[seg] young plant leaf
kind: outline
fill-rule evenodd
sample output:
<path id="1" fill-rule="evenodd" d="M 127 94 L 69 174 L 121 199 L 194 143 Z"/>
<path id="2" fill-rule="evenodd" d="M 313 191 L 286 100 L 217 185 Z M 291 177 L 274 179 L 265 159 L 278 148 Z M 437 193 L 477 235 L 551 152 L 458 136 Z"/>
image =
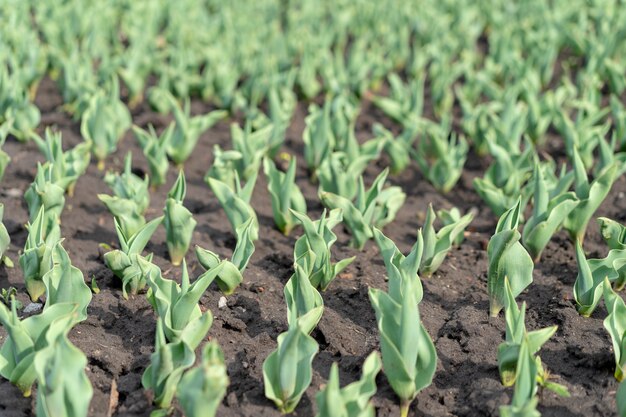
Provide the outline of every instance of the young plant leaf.
<path id="1" fill-rule="evenodd" d="M 312 377 L 312 361 L 318 350 L 318 343 L 310 336 L 296 323 L 292 323 L 287 331 L 278 336 L 278 347 L 266 359 L 263 364 L 263 378 L 266 397 L 274 402 L 281 413 L 291 413 L 296 407 L 305 391 L 311 383 Z"/>
<path id="2" fill-rule="evenodd" d="M 517 229 L 521 210 L 521 199 L 518 199 L 517 203 L 501 216 L 498 222 L 495 233 L 490 239 L 487 249 L 489 262 L 488 277 L 488 291 L 490 302 L 490 315 L 495 318 L 506 304 L 505 277 L 508 277 L 513 295 L 515 298 L 532 283 L 533 260 L 519 241 L 521 236 Z"/>
<path id="3" fill-rule="evenodd" d="M 296 262 L 301 264 L 306 263 L 305 270 L 311 269 L 309 274 L 309 278 L 313 287 L 321 289 L 322 291 L 326 290 L 335 277 L 349 265 L 356 257 L 347 258 L 335 263 L 331 261 L 332 257 L 331 248 L 337 239 L 336 235 L 332 232 L 333 228 L 342 221 L 342 214 L 340 209 L 332 209 L 327 215 L 325 210 L 319 220 L 313 221 L 305 214 L 292 211 L 291 212 L 300 223 L 304 230 L 304 235 L 298 238 L 294 247 L 294 258 Z"/>
<path id="4" fill-rule="evenodd" d="M 264 171 L 268 181 L 268 190 L 270 194 L 275 224 L 282 233 L 288 235 L 297 223 L 297 220 L 290 210 L 292 210 L 306 214 L 306 202 L 302 193 L 295 183 L 296 161 L 296 157 L 291 157 L 288 169 L 285 173 L 279 171 L 271 160 L 266 158 L 263 162 L 264 166 Z"/>
<path id="5" fill-rule="evenodd" d="M 187 371 L 182 378 L 176 391 L 176 396 L 183 410 L 186 417 L 214 417 L 220 404 L 226 393 L 229 382 L 226 366 L 224 362 L 224 355 L 217 342 L 211 341 L 204 346 L 202 353 L 202 359 L 200 365 Z"/>
<path id="6" fill-rule="evenodd" d="M 373 237 L 372 227 L 382 228 L 394 219 L 398 211 L 405 201 L 406 195 L 399 187 L 394 186 L 383 189 L 386 178 L 388 174 L 387 168 L 377 176 L 369 190 L 365 191 L 362 177 L 359 178 L 359 186 L 356 198 L 354 202 L 344 197 L 328 192 L 320 192 L 320 198 L 325 206 L 331 209 L 340 208 L 343 212 L 345 224 L 352 234 L 351 245 L 360 250 L 364 247 L 365 243 Z"/>
<path id="7" fill-rule="evenodd" d="M 423 238 L 424 236 L 424 250 L 419 272 L 427 277 L 433 274 L 439 267 L 459 236 L 462 236 L 466 228 L 473 219 L 473 213 L 469 213 L 456 221 L 443 226 L 440 230 L 436 232 L 433 226 L 436 216 L 431 203 L 429 205 L 424 225 Z"/>
<path id="8" fill-rule="evenodd" d="M 401 416 L 406 417 L 411 403 L 420 391 L 431 384 L 437 366 L 437 356 L 434 344 L 420 320 L 418 307 L 412 280 L 406 278 L 402 283 L 401 300 L 394 299 L 393 295 L 374 288 L 369 288 L 369 297 L 376 314 L 380 338 L 383 365 L 384 371 L 391 386 L 401 401 Z"/>
<path id="9" fill-rule="evenodd" d="M 173 265 L 177 266 L 181 264 L 189 248 L 194 230 L 197 223 L 192 214 L 183 204 L 186 193 L 186 183 L 184 173 L 181 169 L 176 182 L 168 194 L 164 211 L 164 224 L 166 231 L 166 241 L 171 261 Z"/>
<path id="10" fill-rule="evenodd" d="M 362 378 L 340 389 L 338 370 L 336 362 L 332 364 L 327 385 L 318 392 L 316 396 L 316 400 L 318 407 L 318 413 L 316 417 L 375 417 L 375 410 L 370 401 L 371 397 L 376 393 L 376 384 L 375 380 L 377 375 L 380 371 L 382 366 L 380 355 L 374 351 L 366 358 L 363 367 Z"/>

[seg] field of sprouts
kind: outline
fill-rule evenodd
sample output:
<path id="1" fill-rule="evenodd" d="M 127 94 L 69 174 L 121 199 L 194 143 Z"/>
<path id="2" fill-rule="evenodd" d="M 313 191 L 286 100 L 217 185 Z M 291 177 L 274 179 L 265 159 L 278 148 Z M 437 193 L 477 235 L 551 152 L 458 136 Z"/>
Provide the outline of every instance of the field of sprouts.
<path id="1" fill-rule="evenodd" d="M 626 416 L 626 307 L 622 291 L 626 284 L 626 23 L 626 3 L 615 0 L 461 2 L 457 0 L 302 0 L 177 0 L 52 1 L 0 0 L 0 315 L 0 417 L 78 417 L 246 417 L 291 415 L 305 417 L 512 416 Z"/>

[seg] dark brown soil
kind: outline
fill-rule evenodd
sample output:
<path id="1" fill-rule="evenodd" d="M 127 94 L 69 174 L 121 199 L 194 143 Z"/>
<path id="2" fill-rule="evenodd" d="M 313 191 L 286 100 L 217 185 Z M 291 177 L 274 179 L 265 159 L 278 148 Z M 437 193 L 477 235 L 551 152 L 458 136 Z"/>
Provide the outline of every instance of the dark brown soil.
<path id="1" fill-rule="evenodd" d="M 471 155 L 460 183 L 447 195 L 438 194 L 414 166 L 390 181 L 403 187 L 409 197 L 394 222 L 384 229 L 403 251 L 411 248 L 429 202 L 437 209 L 457 206 L 463 210 L 478 209 L 465 242 L 450 253 L 438 273 L 424 281 L 424 299 L 421 305 L 421 317 L 436 346 L 440 362 L 432 385 L 420 393 L 411 409 L 411 416 L 497 416 L 499 405 L 508 403 L 513 392 L 500 384 L 495 352 L 504 335 L 504 319 L 489 318 L 486 285 L 487 255 L 485 249 L 497 220 L 472 189 L 471 180 L 485 171 L 488 162 Z M 155 315 L 142 294 L 126 301 L 122 296 L 120 283 L 104 265 L 99 255 L 98 243 L 118 244 L 111 216 L 95 195 L 110 192 L 102 180 L 103 175 L 93 163 L 78 182 L 74 198 L 68 198 L 62 218 L 62 232 L 73 263 L 84 272 L 86 280 L 95 277 L 102 292 L 93 297 L 87 320 L 74 328 L 69 337 L 89 358 L 88 374 L 94 388 L 90 416 L 107 416 L 113 380 L 120 395 L 112 416 L 148 416 L 152 407 L 139 381 L 153 350 Z M 219 292 L 213 285 L 202 299 L 202 306 L 213 311 L 215 320 L 209 336 L 219 342 L 225 353 L 231 384 L 217 415 L 221 417 L 280 415 L 264 394 L 262 382 L 262 362 L 276 346 L 276 336 L 287 328 L 283 286 L 292 272 L 292 247 L 301 230 L 297 229 L 287 238 L 274 228 L 265 179 L 261 174 L 252 201 L 261 222 L 261 234 L 241 287 L 228 299 L 227 308 L 218 309 Z M 571 390 L 572 398 L 564 399 L 547 392 L 542 395 L 540 409 L 544 416 L 614 416 L 616 383 L 613 374 L 614 361 L 610 340 L 602 325 L 606 312 L 602 306 L 587 320 L 577 314 L 572 299 L 572 286 L 577 275 L 573 247 L 562 232 L 548 246 L 534 273 L 534 283 L 518 299 L 528 302 L 527 327 L 531 329 L 557 324 L 559 330 L 539 353 L 546 366 Z M 321 348 L 315 359 L 313 381 L 294 414 L 305 417 L 315 416 L 315 394 L 325 382 L 332 362 L 338 362 L 342 385 L 359 378 L 364 358 L 379 345 L 374 313 L 367 297 L 368 287 L 385 288 L 385 268 L 373 241 L 360 253 L 347 247 L 348 235 L 338 226 L 339 243 L 333 248 L 337 259 L 354 255 L 358 258 L 323 294 L 326 309 L 314 335 Z M 230 257 L 235 241 L 223 210 L 202 179 L 211 163 L 213 143 L 229 146 L 229 123 L 223 121 L 204 135 L 185 167 L 188 186 L 186 203 L 198 222 L 192 242 Z M 27 214 L 22 194 L 34 177 L 37 160 L 43 160 L 33 143 L 24 144 L 9 140 L 4 147 L 13 158 L 0 188 L 5 209 L 5 222 L 12 240 L 9 256 L 16 261 L 26 238 Z M 53 82 L 44 79 L 36 101 L 43 113 L 41 128 L 54 124 L 62 131 L 66 146 L 80 142 L 79 125 L 61 110 L 62 101 Z M 299 156 L 298 183 L 307 198 L 311 217 L 318 218 L 322 208 L 303 168 L 301 135 L 307 105 L 298 106 L 284 149 Z M 0 416 L 19 417 L 34 415 L 34 399 L 24 397 L 6 379 L 0 382 Z M 624 221 L 626 217 L 626 179 L 620 178 L 597 214 Z M 374 401 L 379 416 L 399 416 L 397 399 L 381 373 Z M 125 153 L 132 149 L 136 169 L 147 169 L 142 153 L 129 132 L 107 164 L 107 168 L 120 170 Z M 162 227 L 147 248 L 168 277 L 180 277 L 180 270 L 169 265 Z M 366 102 L 357 126 L 359 138 L 368 138 L 372 123 L 379 120 L 392 127 L 379 112 Z M 160 129 L 170 120 L 142 106 L 132 112 L 135 124 L 143 126 L 151 122 Z M 16 286 L 22 293 L 19 298 L 26 301 L 21 270 L 0 268 L 0 287 Z M 590 224 L 585 247 L 590 256 L 603 256 L 605 251 L 595 223 Z M 160 215 L 165 196 L 177 173 L 171 168 L 168 184 L 153 194 L 148 219 Z M 366 178 L 371 181 L 382 168 L 384 160 L 369 167 Z M 187 257 L 193 277 L 199 272 L 192 252 Z M 204 103 L 194 102 L 191 111 L 198 113 L 210 110 Z"/>

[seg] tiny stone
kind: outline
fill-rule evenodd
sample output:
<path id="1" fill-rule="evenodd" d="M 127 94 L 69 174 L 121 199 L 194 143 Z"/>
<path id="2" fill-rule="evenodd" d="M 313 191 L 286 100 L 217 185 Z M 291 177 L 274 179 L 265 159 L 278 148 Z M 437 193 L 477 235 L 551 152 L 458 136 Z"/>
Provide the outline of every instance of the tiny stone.
<path id="1" fill-rule="evenodd" d="M 221 309 L 226 308 L 227 306 L 227 301 L 226 297 L 223 296 L 219 298 L 218 304 L 218 308 Z"/>
<path id="2" fill-rule="evenodd" d="M 227 405 L 230 407 L 234 407 L 238 405 L 238 400 L 236 395 L 235 392 L 232 392 L 227 396 L 226 401 Z"/>
<path id="3" fill-rule="evenodd" d="M 242 362 L 242 365 L 244 369 L 247 369 L 249 365 L 247 362 Z"/>
<path id="4" fill-rule="evenodd" d="M 33 314 L 38 312 L 43 308 L 43 304 L 39 303 L 31 303 L 25 307 L 23 311 L 24 314 Z"/>
<path id="5" fill-rule="evenodd" d="M 21 189 L 15 188 L 11 188 L 6 190 L 2 193 L 6 196 L 11 198 L 15 198 L 22 197 L 24 193 Z"/>

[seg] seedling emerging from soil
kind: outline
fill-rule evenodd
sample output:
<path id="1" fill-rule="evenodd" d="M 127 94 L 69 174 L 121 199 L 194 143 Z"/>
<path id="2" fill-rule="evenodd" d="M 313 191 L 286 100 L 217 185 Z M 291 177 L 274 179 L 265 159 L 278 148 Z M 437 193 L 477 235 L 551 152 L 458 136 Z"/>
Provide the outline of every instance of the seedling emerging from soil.
<path id="1" fill-rule="evenodd" d="M 389 293 L 395 299 L 400 299 L 404 281 L 408 280 L 412 282 L 412 288 L 415 292 L 414 296 L 416 303 L 420 303 L 423 297 L 423 290 L 421 281 L 418 275 L 418 271 L 422 258 L 424 247 L 424 243 L 421 229 L 417 233 L 417 239 L 410 252 L 406 257 L 400 252 L 393 241 L 385 236 L 380 230 L 374 228 L 374 238 L 379 248 L 384 261 L 389 282 Z"/>
<path id="2" fill-rule="evenodd" d="M 382 365 L 379 352 L 372 352 L 366 359 L 363 366 L 363 372 L 360 380 L 354 382 L 340 389 L 340 384 L 337 364 L 333 363 L 327 385 L 318 392 L 316 396 L 316 400 L 319 411 L 316 417 L 375 417 L 375 410 L 370 401 L 371 397 L 375 394 L 377 389 L 375 380 L 377 375 L 381 369 Z"/>
<path id="3" fill-rule="evenodd" d="M 131 236 L 137 233 L 146 223 L 145 219 L 143 215 L 148 207 L 150 199 L 148 188 L 149 180 L 147 176 L 143 180 L 132 172 L 132 154 L 128 153 L 125 160 L 125 165 L 124 172 L 120 174 L 106 173 L 104 180 L 114 192 L 114 196 L 99 193 L 98 197 L 105 205 L 109 211 L 116 219 L 123 231 L 125 236 Z"/>
<path id="4" fill-rule="evenodd" d="M 488 291 L 490 302 L 490 315 L 495 318 L 507 303 L 505 283 L 505 277 L 508 277 L 513 297 L 517 297 L 522 291 L 532 283 L 533 262 L 530 256 L 519 241 L 521 236 L 517 229 L 519 221 L 522 200 L 518 199 L 517 203 L 501 216 L 498 222 L 495 233 L 490 239 L 487 250 L 489 259 L 488 280 Z"/>
<path id="5" fill-rule="evenodd" d="M 289 126 L 297 104 L 297 98 L 291 87 L 276 87 L 271 89 L 268 94 L 268 100 L 270 120 L 273 125 L 273 130 L 269 142 L 269 148 L 267 153 L 270 158 L 275 157 L 284 141 L 286 131 Z M 293 80 L 289 83 L 293 85 Z"/>
<path id="6" fill-rule="evenodd" d="M 271 123 L 257 130 L 252 131 L 251 123 L 247 122 L 243 130 L 236 124 L 231 124 L 231 135 L 233 150 L 239 153 L 242 156 L 234 161 L 239 177 L 243 180 L 248 181 L 254 177 L 255 178 L 260 168 L 263 158 L 268 151 L 271 137 L 274 128 Z"/>
<path id="7" fill-rule="evenodd" d="M 512 386 L 516 381 L 518 376 L 517 369 L 519 358 L 521 344 L 527 339 L 528 347 L 530 354 L 533 355 L 548 341 L 557 330 L 557 326 L 553 326 L 529 332 L 526 329 L 525 322 L 526 302 L 522 303 L 521 309 L 518 307 L 511 289 L 508 278 L 505 278 L 505 282 L 507 302 L 505 309 L 506 329 L 506 337 L 505 342 L 501 343 L 498 348 L 498 364 L 501 380 L 504 386 Z"/>
<path id="8" fill-rule="evenodd" d="M 0 375 L 18 387 L 26 396 L 30 396 L 32 386 L 37 376 L 33 362 L 38 351 L 45 347 L 42 341 L 52 324 L 58 321 L 71 328 L 73 321 L 69 319 L 77 307 L 71 303 L 61 303 L 45 308 L 41 314 L 31 316 L 22 320 L 18 318 L 15 299 L 13 299 L 11 311 L 0 302 L 0 322 L 8 334 L 0 351 Z"/>
<path id="9" fill-rule="evenodd" d="M 305 214 L 292 211 L 292 214 L 298 219 L 304 230 L 304 235 L 297 239 L 294 249 L 294 259 L 302 265 L 306 264 L 311 270 L 309 274 L 309 278 L 313 287 L 321 289 L 322 291 L 326 290 L 335 277 L 349 265 L 356 257 L 347 258 L 335 263 L 331 262 L 332 257 L 331 252 L 331 248 L 337 239 L 336 235 L 332 232 L 333 228 L 342 221 L 342 213 L 340 209 L 333 209 L 327 214 L 325 210 L 319 220 L 313 221 Z"/>
<path id="10" fill-rule="evenodd" d="M 437 366 L 437 355 L 434 344 L 420 320 L 414 284 L 411 279 L 403 279 L 400 290 L 392 292 L 391 285 L 389 293 L 373 288 L 369 288 L 369 298 L 375 311 L 380 335 L 380 341 L 384 371 L 391 386 L 401 401 L 400 410 L 401 417 L 407 417 L 410 405 L 420 391 L 431 384 Z"/>
<path id="11" fill-rule="evenodd" d="M 209 185 L 209 179 L 213 178 L 226 184 L 230 188 L 234 190 L 236 189 L 239 178 L 237 171 L 237 161 L 242 159 L 241 153 L 237 151 L 231 150 L 224 151 L 219 145 L 214 145 L 213 152 L 214 157 L 212 166 L 207 172 L 203 180 Z M 248 181 L 247 184 L 254 184 L 254 181 Z"/>
<path id="12" fill-rule="evenodd" d="M 289 324 L 296 323 L 306 334 L 310 334 L 317 325 L 323 313 L 323 300 L 321 295 L 312 285 L 310 279 L 310 266 L 306 264 L 306 260 L 297 260 L 294 264 L 295 271 L 284 287 L 284 297 L 287 305 L 288 319 Z"/>
<path id="13" fill-rule="evenodd" d="M 400 187 L 394 186 L 383 189 L 388 172 L 388 167 L 377 176 L 369 190 L 366 192 L 362 176 L 359 180 L 359 185 L 356 198 L 354 202 L 344 197 L 328 192 L 320 192 L 320 198 L 325 206 L 332 209 L 337 208 L 342 208 L 345 224 L 352 236 L 351 245 L 360 250 L 364 247 L 365 243 L 373 237 L 373 227 L 381 229 L 395 218 L 398 211 L 405 201 L 406 195 Z"/>
<path id="14" fill-rule="evenodd" d="M 430 203 L 424 225 L 423 238 L 424 236 L 424 249 L 419 272 L 427 277 L 431 275 L 438 269 L 459 236 L 462 236 L 466 228 L 474 217 L 473 213 L 469 213 L 455 221 L 444 226 L 436 233 L 433 224 L 437 217 Z"/>
<path id="15" fill-rule="evenodd" d="M 173 265 L 177 266 L 181 264 L 190 245 L 194 229 L 197 223 L 192 214 L 183 204 L 186 193 L 186 183 L 184 173 L 181 169 L 178 178 L 169 193 L 164 210 L 164 224 L 166 231 L 166 241 L 171 261 Z"/>
<path id="16" fill-rule="evenodd" d="M 577 309 L 580 314 L 585 317 L 589 317 L 594 311 L 602 297 L 602 283 L 604 278 L 593 274 L 590 265 L 585 256 L 581 243 L 576 240 L 576 258 L 578 266 L 578 273 L 573 290 L 573 295 L 577 305 Z"/>
<path id="17" fill-rule="evenodd" d="M 554 125 L 564 138 L 567 154 L 570 159 L 575 159 L 574 154 L 577 154 L 586 171 L 592 167 L 594 163 L 594 158 L 593 154 L 594 150 L 599 144 L 599 140 L 605 136 L 609 128 L 609 124 L 598 124 L 610 112 L 608 107 L 602 109 L 592 103 L 588 102 L 586 106 L 580 106 L 577 111 L 575 122 L 573 122 L 568 114 L 570 110 L 562 107 L 557 110 Z"/>
<path id="18" fill-rule="evenodd" d="M 87 364 L 87 359 L 84 353 L 70 342 L 67 336 L 70 328 L 62 319 L 52 323 L 46 335 L 47 346 L 36 353 L 34 360 L 34 368 L 38 380 L 36 409 L 37 417 L 87 417 L 91 398 L 93 394 L 93 389 L 85 371 Z"/>
<path id="19" fill-rule="evenodd" d="M 137 126 L 131 127 L 136 138 L 143 150 L 144 155 L 148 163 L 150 183 L 151 187 L 157 187 L 166 183 L 166 179 L 169 166 L 169 162 L 167 158 L 167 147 L 172 135 L 174 129 L 174 125 L 172 122 L 159 136 L 152 125 L 150 124 L 147 131 Z"/>
<path id="20" fill-rule="evenodd" d="M 135 203 L 138 213 L 143 214 L 149 206 L 150 201 L 149 188 L 149 179 L 146 175 L 143 179 L 132 172 L 132 153 L 128 152 L 124 161 L 124 169 L 122 173 L 116 173 L 108 172 L 105 174 L 104 181 L 111 189 L 116 197 L 131 200 Z"/>
<path id="21" fill-rule="evenodd" d="M 288 330 L 278 336 L 278 347 L 266 359 L 263 364 L 263 375 L 265 396 L 274 402 L 277 407 L 283 414 L 290 413 L 295 409 L 303 394 L 310 384 L 312 379 L 312 361 L 318 350 L 318 343 L 310 336 L 296 323 L 291 323 Z"/>
<path id="22" fill-rule="evenodd" d="M 264 171 L 268 181 L 268 191 L 270 191 L 273 214 L 275 223 L 279 230 L 287 236 L 297 223 L 296 217 L 289 211 L 292 210 L 306 214 L 306 201 L 301 191 L 295 183 L 296 161 L 296 157 L 291 157 L 287 171 L 284 173 L 277 169 L 273 161 L 269 159 L 264 159 Z"/>
<path id="23" fill-rule="evenodd" d="M 115 151 L 118 143 L 126 131 L 131 125 L 131 117 L 128 109 L 124 103 L 119 99 L 118 92 L 118 82 L 116 77 L 112 85 L 106 93 L 104 90 L 99 90 L 92 95 L 87 108 L 81 117 L 81 134 L 85 140 L 91 143 L 91 149 L 98 162 L 98 169 L 104 169 L 104 161 L 107 156 Z"/>
<path id="24" fill-rule="evenodd" d="M 540 417 L 541 415 L 536 409 L 538 403 L 537 390 L 537 380 L 538 374 L 537 363 L 531 351 L 529 343 L 528 336 L 525 335 L 520 343 L 516 368 L 516 377 L 513 397 L 510 405 L 500 407 L 500 415 L 503 417 Z"/>
<path id="25" fill-rule="evenodd" d="M 136 233 L 131 236 L 127 236 L 116 218 L 114 221 L 120 245 L 120 249 L 111 251 L 104 254 L 104 261 L 106 265 L 116 276 L 122 280 L 122 291 L 124 298 L 128 299 L 128 293 L 135 295 L 145 287 L 146 283 L 145 275 L 139 265 L 139 259 L 142 258 L 141 254 L 153 234 L 163 220 L 163 216 L 152 220 L 140 228 Z M 144 258 L 149 262 L 153 259 L 151 254 Z"/>
<path id="26" fill-rule="evenodd" d="M 390 159 L 390 169 L 392 174 L 398 174 L 406 169 L 411 160 L 411 149 L 419 133 L 420 125 L 414 125 L 407 127 L 396 137 L 381 124 L 375 123 L 373 127 L 374 136 L 381 138 L 383 149 Z"/>
<path id="27" fill-rule="evenodd" d="M 425 76 L 423 73 L 411 80 L 408 85 L 405 85 L 399 75 L 392 73 L 388 76 L 388 80 L 391 91 L 389 97 L 384 97 L 374 96 L 372 100 L 374 104 L 378 107 L 389 117 L 400 123 L 406 129 L 416 125 L 420 125 L 423 121 L 422 117 L 424 100 L 424 90 Z"/>
<path id="28" fill-rule="evenodd" d="M 357 193 L 359 179 L 367 167 L 370 161 L 376 158 L 377 154 L 371 154 L 359 155 L 356 159 L 351 159 L 348 155 L 343 152 L 333 152 L 327 158 L 323 160 L 318 168 L 317 173 L 318 179 L 320 183 L 320 192 L 330 192 L 351 200 Z"/>
<path id="29" fill-rule="evenodd" d="M 227 116 L 227 112 L 222 110 L 213 111 L 205 115 L 201 115 L 192 117 L 190 114 L 190 103 L 189 99 L 186 100 L 183 108 L 170 93 L 165 96 L 170 104 L 175 120 L 175 127 L 168 142 L 167 152 L 170 157 L 179 167 L 186 161 L 193 151 L 200 136 L 218 122 Z"/>
<path id="30" fill-rule="evenodd" d="M 309 108 L 309 113 L 305 120 L 306 126 L 303 133 L 303 141 L 305 145 L 304 152 L 304 156 L 309 172 L 314 180 L 317 176 L 316 171 L 323 161 L 328 158 L 335 148 L 336 144 L 330 123 L 330 107 L 326 104 L 322 109 L 313 104 Z"/>
<path id="31" fill-rule="evenodd" d="M 163 278 L 160 268 L 142 258 L 140 264 L 142 270 L 146 275 L 146 279 L 151 290 L 148 295 L 148 300 L 161 319 L 164 333 L 168 341 L 177 341 L 182 339 L 194 349 L 199 345 L 208 331 L 212 322 L 211 312 L 202 313 L 198 304 L 200 299 L 208 287 L 221 272 L 223 264 L 220 264 L 205 272 L 191 284 L 186 264 L 183 260 L 181 285 L 172 280 Z"/>
<path id="32" fill-rule="evenodd" d="M 91 143 L 85 142 L 79 144 L 70 150 L 64 152 L 62 144 L 62 136 L 60 132 L 54 132 L 48 127 L 45 132 L 45 140 L 35 133 L 32 137 L 39 149 L 44 155 L 48 163 L 52 164 L 54 172 L 53 177 L 59 179 L 59 183 L 66 185 L 66 192 L 72 197 L 77 179 L 84 174 L 89 164 L 91 157 Z"/>
<path id="33" fill-rule="evenodd" d="M 24 277 L 26 289 L 30 296 L 32 301 L 35 301 L 46 292 L 43 280 L 43 276 L 53 267 L 53 257 L 55 253 L 55 249 L 60 241 L 60 230 L 55 218 L 51 220 L 47 218 L 44 208 L 42 207 L 32 223 L 28 225 L 29 234 L 27 238 L 23 252 L 19 259 L 19 263 L 22 269 Z M 52 223 L 45 223 L 49 221 Z"/>
<path id="34" fill-rule="evenodd" d="M 36 177 L 24 194 L 24 198 L 27 204 L 29 213 L 29 219 L 32 223 L 41 208 L 45 209 L 46 222 L 54 222 L 58 223 L 65 204 L 65 199 L 64 195 L 67 182 L 57 182 L 54 176 L 54 169 L 52 164 L 47 164 L 44 166 L 38 163 Z M 68 179 L 62 179 L 67 181 Z"/>
<path id="35" fill-rule="evenodd" d="M 413 153 L 422 173 L 437 190 L 447 194 L 456 184 L 461 176 L 469 148 L 468 144 L 464 137 L 451 132 L 449 127 L 434 125 L 427 130 L 425 135 L 418 141 L 416 151 Z"/>
<path id="36" fill-rule="evenodd" d="M 232 294 L 243 279 L 242 275 L 255 249 L 251 236 L 253 229 L 253 219 L 251 218 L 237 228 L 237 243 L 230 261 L 226 260 L 221 261 L 218 255 L 211 251 L 196 246 L 196 255 L 199 262 L 205 270 L 210 270 L 218 265 L 222 263 L 223 267 L 216 280 L 219 289 L 226 295 Z"/>
<path id="37" fill-rule="evenodd" d="M 186 417 L 214 417 L 218 408 L 221 403 L 229 384 L 229 380 L 226 366 L 224 362 L 224 355 L 217 342 L 211 341 L 203 347 L 201 363 L 199 366 L 189 370 L 185 373 L 178 386 L 176 393 L 179 403 L 183 410 Z"/>
<path id="38" fill-rule="evenodd" d="M 146 369 L 141 379 L 144 389 L 153 391 L 154 395 L 153 403 L 162 410 L 152 412 L 151 416 L 167 416 L 173 399 L 185 371 L 193 366 L 195 359 L 194 351 L 197 346 L 189 345 L 185 339 L 178 339 L 168 342 L 163 329 L 163 319 L 160 315 L 157 321 L 157 326 L 155 338 L 155 350 L 151 357 L 150 365 Z M 201 340 L 205 337 L 212 323 L 211 313 L 207 311 L 208 324 L 194 330 L 199 331 L 197 336 Z"/>
<path id="39" fill-rule="evenodd" d="M 523 153 L 513 153 L 489 139 L 489 150 L 495 161 L 487 170 L 483 178 L 475 178 L 473 184 L 475 190 L 496 215 L 500 216 L 513 206 L 518 198 L 522 197 L 522 207 L 525 207 L 530 195 L 529 190 L 524 186 L 530 175 L 532 168 L 532 157 L 533 148 L 529 143 Z"/>
<path id="40" fill-rule="evenodd" d="M 534 204 L 532 214 L 524 226 L 522 237 L 522 242 L 529 252 L 534 261 L 538 262 L 542 252 L 552 237 L 572 210 L 577 206 L 578 202 L 574 193 L 570 192 L 562 193 L 556 196 L 550 196 L 548 187 L 549 185 L 544 177 L 542 168 L 537 162 L 534 171 Z"/>
<path id="41" fill-rule="evenodd" d="M 575 194 L 579 201 L 577 206 L 570 213 L 564 222 L 564 228 L 569 232 L 571 239 L 582 243 L 584 238 L 588 222 L 607 196 L 616 178 L 616 174 L 617 166 L 614 164 L 604 169 L 601 174 L 590 183 L 582 161 L 578 154 L 578 150 L 574 149 L 573 154 L 573 161 L 575 177 Z"/>
<path id="42" fill-rule="evenodd" d="M 600 282 L 606 277 L 612 282 L 616 291 L 622 290 L 626 284 L 626 246 L 624 243 L 624 233 L 626 229 L 619 223 L 607 218 L 598 218 L 601 233 L 610 250 L 605 258 L 597 259 L 589 259 L 587 262 L 592 274 L 593 282 Z"/>
<path id="43" fill-rule="evenodd" d="M 255 211 L 249 203 L 256 180 L 256 176 L 247 182 L 244 188 L 241 187 L 238 176 L 235 176 L 235 189 L 231 189 L 227 184 L 219 180 L 212 178 L 208 178 L 208 182 L 210 187 L 225 211 L 231 225 L 232 230 L 236 234 L 237 228 L 246 223 L 250 218 L 252 221 L 250 236 L 253 241 L 258 239 L 258 228 L 259 230 L 258 220 Z"/>
<path id="44" fill-rule="evenodd" d="M 10 245 L 11 240 L 7 230 L 3 222 L 2 222 L 4 214 L 4 204 L 0 203 L 0 264 L 4 263 L 8 267 L 13 267 L 13 263 L 6 253 Z"/>
<path id="45" fill-rule="evenodd" d="M 604 298 L 608 314 L 603 323 L 605 328 L 611 337 L 615 359 L 615 371 L 614 375 L 617 380 L 621 382 L 624 378 L 624 371 L 626 367 L 626 347 L 624 344 L 626 333 L 626 306 L 620 295 L 614 292 L 608 279 L 604 278 L 603 288 Z"/>
<path id="46" fill-rule="evenodd" d="M 45 307 L 49 307 L 56 304 L 65 303 L 72 303 L 77 307 L 74 314 L 76 322 L 86 320 L 87 318 L 87 308 L 92 299 L 92 292 L 85 282 L 82 271 L 72 265 L 68 254 L 60 243 L 55 246 L 54 261 L 54 266 L 43 276 L 42 280 L 46 290 L 46 296 Z"/>

